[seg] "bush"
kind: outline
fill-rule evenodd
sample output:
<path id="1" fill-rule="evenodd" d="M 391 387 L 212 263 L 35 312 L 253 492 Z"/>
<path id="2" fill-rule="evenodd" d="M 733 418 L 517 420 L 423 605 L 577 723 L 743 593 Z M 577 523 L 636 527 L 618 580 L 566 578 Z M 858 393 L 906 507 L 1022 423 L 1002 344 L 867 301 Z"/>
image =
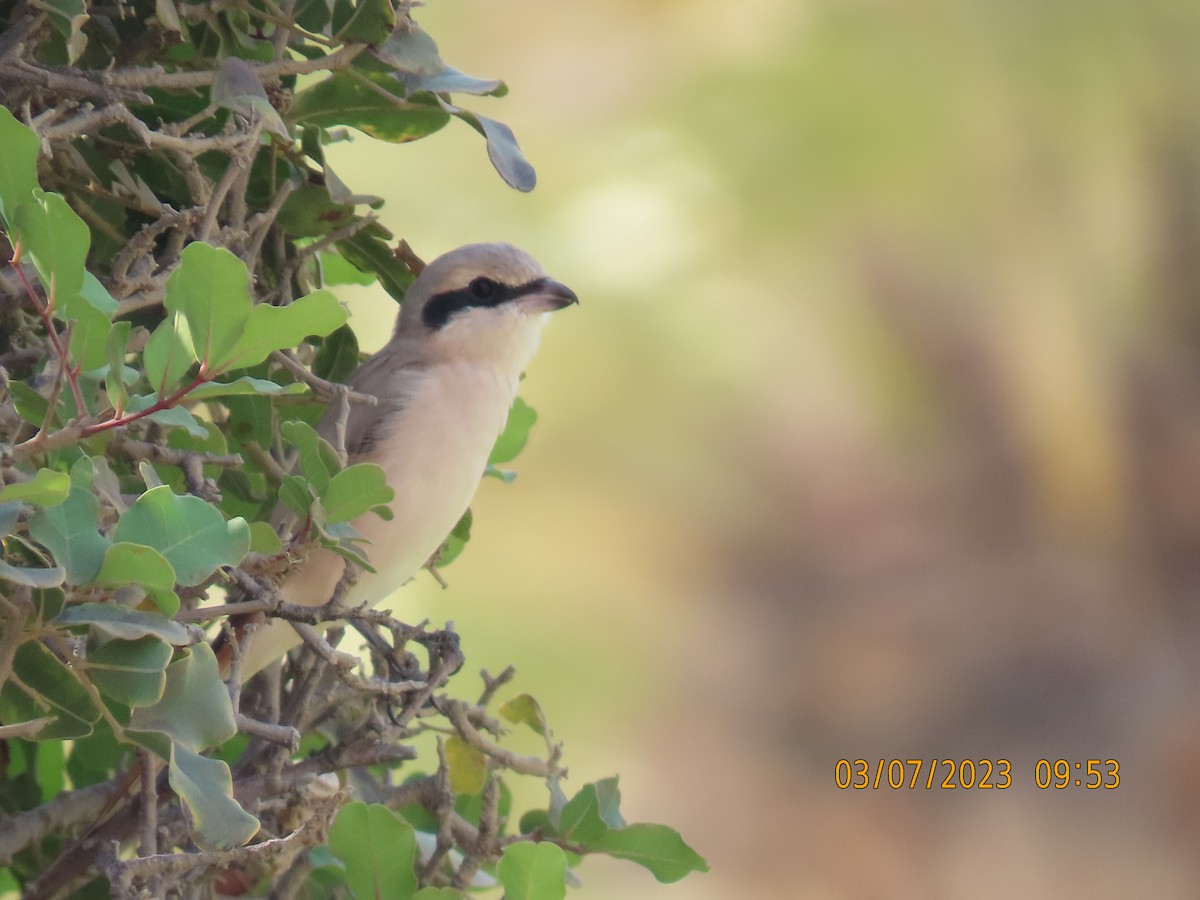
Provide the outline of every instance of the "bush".
<path id="1" fill-rule="evenodd" d="M 503 95 L 504 83 L 467 76 L 445 64 L 402 0 L 120 4 L 89 9 L 79 0 L 0 4 L 0 251 L 12 261 L 0 279 L 0 537 L 0 809 L 0 888 L 20 888 L 28 897 L 209 895 L 458 897 L 468 888 L 491 887 L 511 897 L 561 897 L 581 855 L 603 853 L 640 862 L 665 882 L 706 866 L 671 828 L 623 822 L 615 777 L 564 794 L 562 753 L 535 698 L 510 692 L 512 669 L 484 679 L 476 702 L 453 699 L 447 687 L 465 663 L 455 631 L 403 623 L 382 612 L 282 605 L 272 586 L 301 543 L 326 547 L 366 565 L 348 521 L 392 498 L 380 469 L 365 463 L 348 467 L 312 430 L 324 403 L 355 401 L 341 385 L 361 355 L 331 286 L 376 281 L 399 303 L 420 261 L 377 220 L 378 198 L 355 194 L 328 165 L 323 150 L 353 128 L 394 144 L 429 136 L 457 117 L 480 133 L 498 174 L 518 190 L 532 190 L 535 176 L 507 126 L 450 103 L 451 94 Z M 306 637 L 284 668 L 242 685 L 236 669 L 224 681 L 209 640 L 250 614 L 289 619 Z M 546 781 L 549 805 L 517 817 L 505 779 L 521 775 Z M 368 638 L 374 676 L 361 675 L 336 645 L 348 628 Z M 502 721 L 544 738 L 544 754 L 526 757 L 504 747 Z M 519 402 L 502 439 L 505 457 L 519 449 L 534 417 Z M 298 539 L 268 521 L 280 498 L 312 526 Z M 437 561 L 445 565 L 469 538 L 469 513 Z"/>

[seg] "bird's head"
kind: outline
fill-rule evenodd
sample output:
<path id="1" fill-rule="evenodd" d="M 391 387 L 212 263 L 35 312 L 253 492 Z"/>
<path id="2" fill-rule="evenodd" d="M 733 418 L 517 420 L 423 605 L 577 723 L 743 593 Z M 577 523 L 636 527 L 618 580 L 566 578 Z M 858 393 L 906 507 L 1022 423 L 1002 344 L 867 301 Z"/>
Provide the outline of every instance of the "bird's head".
<path id="1" fill-rule="evenodd" d="M 407 292 L 397 326 L 397 337 L 423 339 L 438 357 L 494 359 L 522 368 L 536 348 L 539 333 L 548 313 L 579 302 L 574 291 L 548 276 L 536 260 L 524 251 L 505 243 L 483 243 L 467 245 L 446 253 L 428 264 Z"/>

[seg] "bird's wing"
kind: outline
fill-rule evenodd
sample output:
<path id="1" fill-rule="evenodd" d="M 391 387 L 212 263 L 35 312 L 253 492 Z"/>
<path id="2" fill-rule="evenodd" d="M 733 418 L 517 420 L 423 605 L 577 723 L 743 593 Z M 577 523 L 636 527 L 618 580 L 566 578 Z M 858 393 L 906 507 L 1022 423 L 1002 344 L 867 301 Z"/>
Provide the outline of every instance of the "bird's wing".
<path id="1" fill-rule="evenodd" d="M 354 460 L 368 453 L 380 437 L 380 424 L 390 422 L 408 403 L 416 382 L 426 366 L 416 353 L 406 352 L 408 348 L 393 341 L 382 350 L 361 364 L 346 383 L 353 391 L 377 397 L 378 402 L 374 406 L 362 403 L 350 403 L 345 434 L 345 448 L 349 459 Z M 338 409 L 337 403 L 330 405 L 318 425 L 318 434 L 334 444 Z"/>

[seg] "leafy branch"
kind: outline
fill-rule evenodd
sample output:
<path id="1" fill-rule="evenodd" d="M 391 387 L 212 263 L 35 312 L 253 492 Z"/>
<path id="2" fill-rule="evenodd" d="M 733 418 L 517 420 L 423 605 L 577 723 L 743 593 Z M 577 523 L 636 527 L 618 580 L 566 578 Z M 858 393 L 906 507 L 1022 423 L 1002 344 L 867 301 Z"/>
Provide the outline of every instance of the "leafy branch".
<path id="1" fill-rule="evenodd" d="M 634 860 L 667 882 L 705 866 L 671 828 L 623 822 L 615 778 L 585 785 L 567 797 L 564 749 L 532 695 L 511 693 L 514 671 L 488 676 L 474 703 L 459 697 L 471 636 L 368 608 L 342 608 L 340 590 L 319 607 L 289 605 L 274 587 L 297 558 L 321 548 L 368 568 L 371 554 L 352 524 L 363 515 L 388 515 L 393 492 L 379 466 L 347 463 L 343 434 L 324 441 L 313 426 L 327 403 L 344 422 L 351 404 L 376 401 L 343 385 L 362 357 L 334 288 L 376 282 L 399 303 L 423 263 L 379 222 L 380 198 L 351 191 L 325 155 L 351 128 L 395 146 L 432 135 L 457 117 L 483 136 L 490 162 L 511 187 L 529 191 L 537 179 L 507 126 L 461 106 L 458 97 L 500 97 L 504 82 L 467 75 L 445 63 L 405 0 L 88 5 L 72 0 L 0 3 L 0 251 L 9 264 L 0 275 L 0 730 L 8 755 L 0 779 L 0 887 L 43 899 L 88 889 L 128 897 L 214 889 L 279 896 L 345 894 L 431 900 L 480 890 L 534 898 L 561 898 L 581 857 L 598 852 Z M 268 621 L 294 628 L 304 644 L 283 663 L 241 683 L 241 640 Z M 491 457 L 489 475 L 521 452 L 537 414 L 518 401 Z M 509 782 L 532 777 L 546 786 L 546 808 L 514 813 Z M 430 568 L 448 565 L 471 537 L 468 512 Z M 513 748 L 513 732 L 529 729 L 545 744 L 533 755 Z M 370 664 L 345 650 L 350 634 L 365 641 Z"/>

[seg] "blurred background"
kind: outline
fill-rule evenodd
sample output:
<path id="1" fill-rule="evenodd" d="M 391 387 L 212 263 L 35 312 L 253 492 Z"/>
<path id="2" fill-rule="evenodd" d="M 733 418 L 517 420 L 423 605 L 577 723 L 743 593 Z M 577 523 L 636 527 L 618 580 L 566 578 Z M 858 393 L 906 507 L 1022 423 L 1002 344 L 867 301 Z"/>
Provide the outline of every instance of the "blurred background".
<path id="1" fill-rule="evenodd" d="M 448 591 L 423 576 L 393 604 L 459 626 L 472 669 L 517 665 L 517 686 L 542 700 L 578 784 L 620 772 L 627 819 L 675 825 L 713 868 L 667 888 L 631 864 L 588 859 L 580 898 L 1192 898 L 1200 895 L 1200 476 L 1200 5 L 1179 0 L 902 0 L 613 0 L 609 3 L 435 0 L 415 12 L 453 66 L 509 82 L 510 96 L 464 103 L 510 124 L 541 177 L 532 196 L 508 190 L 487 163 L 482 139 L 459 121 L 427 140 L 397 148 L 360 138 L 333 160 L 355 191 L 385 195 L 384 221 L 427 259 L 468 240 L 505 239 L 526 247 L 583 298 L 581 306 L 553 317 L 522 393 L 542 414 L 512 487 L 489 480 L 478 497 L 472 546 L 447 571 Z M 834 782 L 838 759 L 1010 759 L 1009 790 L 840 790 Z M 1035 762 L 1118 759 L 1118 790 L 1038 789 Z M 393 308 L 385 295 L 360 292 L 351 300 L 364 346 L 382 344 Z"/>

